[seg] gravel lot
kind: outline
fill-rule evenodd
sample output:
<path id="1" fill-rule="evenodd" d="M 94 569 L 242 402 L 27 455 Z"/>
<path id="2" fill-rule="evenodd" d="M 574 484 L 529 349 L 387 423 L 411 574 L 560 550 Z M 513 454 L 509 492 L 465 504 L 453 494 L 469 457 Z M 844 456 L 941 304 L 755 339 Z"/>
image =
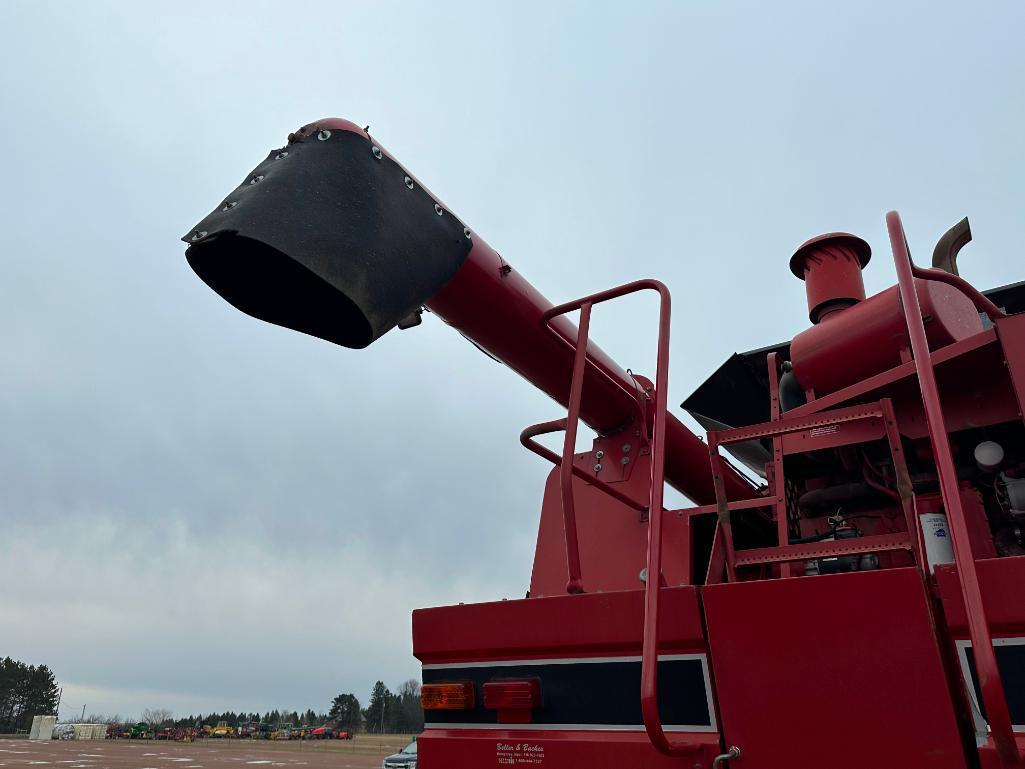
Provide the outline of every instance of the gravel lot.
<path id="1" fill-rule="evenodd" d="M 409 742 L 405 737 L 394 735 L 356 737 L 353 741 L 277 742 L 241 740 L 203 740 L 192 743 L 157 741 L 57 741 L 43 742 L 14 739 L 0 741 L 0 769 L 379 769 L 383 756 L 395 751 Z"/>

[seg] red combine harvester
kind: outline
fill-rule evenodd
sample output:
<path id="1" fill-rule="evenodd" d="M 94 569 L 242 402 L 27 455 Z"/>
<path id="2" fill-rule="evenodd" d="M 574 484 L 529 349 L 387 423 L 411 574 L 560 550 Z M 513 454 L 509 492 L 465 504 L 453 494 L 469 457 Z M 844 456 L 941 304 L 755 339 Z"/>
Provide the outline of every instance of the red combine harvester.
<path id="1" fill-rule="evenodd" d="M 965 220 L 940 239 L 930 270 L 912 264 L 898 214 L 886 217 L 899 284 L 866 298 L 861 273 L 871 254 L 865 241 L 840 232 L 808 241 L 793 256 L 789 267 L 806 285 L 812 325 L 787 343 L 732 357 L 683 404 L 709 433 L 704 443 L 666 409 L 670 297 L 664 284 L 647 279 L 554 307 L 358 125 L 330 118 L 300 128 L 185 238 L 191 268 L 223 298 L 250 315 L 352 348 L 363 348 L 391 329 L 417 325 L 424 307 L 569 409 L 567 417 L 524 429 L 521 443 L 555 465 L 546 484 L 529 593 L 524 600 L 424 609 L 413 613 L 413 651 L 422 664 L 426 729 L 418 741 L 420 769 L 621 767 L 886 768 L 1020 767 L 1025 743 L 1025 312 L 1025 283 L 981 293 L 957 276 L 956 254 L 971 237 Z M 656 381 L 624 371 L 587 338 L 595 305 L 637 291 L 653 291 L 660 299 Z M 664 509 L 665 481 L 695 502 L 687 509 Z M 598 433 L 590 452 L 574 453 L 581 419 Z M 536 436 L 562 431 L 565 439 L 561 456 L 536 443 Z M 725 459 L 721 448 L 765 482 L 754 484 Z M 566 316 L 579 310 L 579 328 Z"/>

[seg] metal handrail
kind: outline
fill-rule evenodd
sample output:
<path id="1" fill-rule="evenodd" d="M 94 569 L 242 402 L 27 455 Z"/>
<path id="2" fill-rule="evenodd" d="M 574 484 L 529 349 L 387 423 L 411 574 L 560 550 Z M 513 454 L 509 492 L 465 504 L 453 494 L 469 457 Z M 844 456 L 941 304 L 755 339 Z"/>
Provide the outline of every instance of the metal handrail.
<path id="1" fill-rule="evenodd" d="M 1000 761 L 1006 766 L 1020 766 L 1021 759 L 1016 742 L 984 608 L 981 590 L 958 486 L 958 481 L 914 279 L 916 274 L 927 279 L 937 279 L 931 271 L 917 270 L 912 260 L 899 214 L 893 210 L 885 216 L 898 279 L 898 283 L 921 392 L 925 414 L 940 483 L 940 489 L 949 524 L 959 583 L 966 612 L 981 693 L 991 731 Z M 944 282 L 949 282 L 949 273 L 942 273 Z"/>
<path id="2" fill-rule="evenodd" d="M 551 325 L 552 318 L 577 310 L 581 310 L 580 327 L 577 341 L 562 464 L 564 519 L 569 547 L 571 524 L 573 544 L 576 544 L 575 514 L 572 489 L 572 461 L 578 419 L 590 313 L 593 305 L 643 290 L 653 290 L 659 294 L 659 326 L 655 386 L 655 401 L 651 442 L 648 539 L 641 669 L 641 709 L 646 731 L 654 747 L 666 756 L 690 756 L 702 749 L 699 744 L 671 742 L 665 733 L 658 708 L 657 685 L 658 626 L 660 599 L 662 528 L 665 474 L 665 436 L 667 416 L 668 364 L 671 300 L 668 288 L 659 281 L 646 278 L 550 308 L 542 315 L 542 323 L 564 340 Z M 571 560 L 570 585 L 574 581 Z M 579 570 L 579 556 L 577 552 L 577 566 Z"/>
<path id="3" fill-rule="evenodd" d="M 913 276 L 920 279 L 937 281 L 950 285 L 964 293 L 973 303 L 979 311 L 984 312 L 993 320 L 1008 317 L 1000 308 L 977 289 L 965 280 L 959 276 L 940 269 L 919 267 L 912 262 L 911 267 Z"/>
<path id="4" fill-rule="evenodd" d="M 566 418 L 533 425 L 526 428 L 520 433 L 520 443 L 527 449 L 557 466 L 562 465 L 562 458 L 554 452 L 532 439 L 538 436 L 566 430 Z M 636 500 L 572 463 L 573 474 L 630 508 L 641 513 L 645 513 L 649 510 L 646 505 Z"/>

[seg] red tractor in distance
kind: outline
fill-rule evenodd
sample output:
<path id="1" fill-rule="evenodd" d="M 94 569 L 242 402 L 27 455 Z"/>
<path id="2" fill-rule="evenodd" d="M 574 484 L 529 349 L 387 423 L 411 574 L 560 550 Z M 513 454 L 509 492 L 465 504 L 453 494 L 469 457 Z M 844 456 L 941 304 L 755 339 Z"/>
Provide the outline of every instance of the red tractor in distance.
<path id="1" fill-rule="evenodd" d="M 413 613 L 413 651 L 422 664 L 426 729 L 417 741 L 419 769 L 658 767 L 955 769 L 1022 766 L 1025 722 L 1025 284 L 980 292 L 957 275 L 957 252 L 971 237 L 965 220 L 940 239 L 930 269 L 913 264 L 898 214 L 886 216 L 897 285 L 868 297 L 861 277 L 872 251 L 860 237 L 838 232 L 812 239 L 792 254 L 789 269 L 806 284 L 810 325 L 787 342 L 732 356 L 683 405 L 709 433 L 701 440 L 668 410 L 669 289 L 648 279 L 554 306 L 363 129 L 343 119 L 325 119 L 307 125 L 287 138 L 186 236 L 188 264 L 216 293 L 247 314 L 351 348 L 364 348 L 390 330 L 415 326 L 426 308 L 568 409 L 567 416 L 525 428 L 520 443 L 554 465 L 545 486 L 530 587 L 526 599 L 423 609 Z M 659 302 L 655 380 L 624 370 L 589 339 L 590 317 L 604 303 L 637 291 L 654 292 Z M 689 508 L 665 509 L 665 481 L 694 501 Z M 598 433 L 590 451 L 574 451 L 580 420 Z M 539 444 L 537 436 L 564 433 L 562 455 Z"/>

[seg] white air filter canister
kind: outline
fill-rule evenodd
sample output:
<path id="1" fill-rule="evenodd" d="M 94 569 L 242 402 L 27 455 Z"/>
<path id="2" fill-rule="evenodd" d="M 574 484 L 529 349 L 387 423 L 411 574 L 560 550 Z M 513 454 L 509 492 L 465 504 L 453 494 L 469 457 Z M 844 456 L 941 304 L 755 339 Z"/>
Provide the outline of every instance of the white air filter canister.
<path id="1" fill-rule="evenodd" d="M 1004 459 L 1005 453 L 1001 445 L 993 441 L 987 440 L 979 443 L 974 450 L 974 457 L 978 467 L 984 472 L 992 472 L 999 468 Z"/>
<path id="2" fill-rule="evenodd" d="M 924 513 L 919 516 L 922 529 L 927 561 L 931 572 L 933 572 L 936 564 L 954 563 L 954 554 L 946 515 L 942 513 Z"/>

